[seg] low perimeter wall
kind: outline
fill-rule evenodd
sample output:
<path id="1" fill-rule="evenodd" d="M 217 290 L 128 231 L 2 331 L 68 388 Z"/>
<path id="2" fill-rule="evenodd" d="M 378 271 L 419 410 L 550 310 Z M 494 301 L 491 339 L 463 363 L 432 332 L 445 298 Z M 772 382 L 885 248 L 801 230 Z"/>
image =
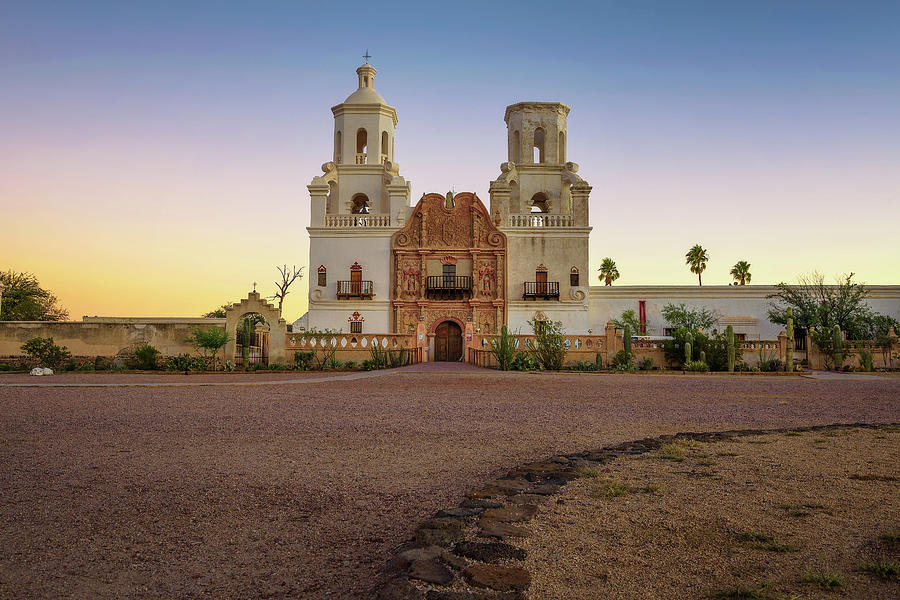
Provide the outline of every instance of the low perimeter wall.
<path id="1" fill-rule="evenodd" d="M 187 353 L 196 354 L 194 347 L 186 341 L 197 327 L 225 327 L 225 319 L 146 320 L 123 319 L 79 322 L 0 322 L 0 356 L 20 356 L 24 354 L 21 350 L 22 344 L 35 337 L 52 338 L 57 345 L 66 346 L 73 356 L 99 356 L 110 357 L 130 353 L 136 347 L 143 344 L 151 344 L 165 356 Z"/>

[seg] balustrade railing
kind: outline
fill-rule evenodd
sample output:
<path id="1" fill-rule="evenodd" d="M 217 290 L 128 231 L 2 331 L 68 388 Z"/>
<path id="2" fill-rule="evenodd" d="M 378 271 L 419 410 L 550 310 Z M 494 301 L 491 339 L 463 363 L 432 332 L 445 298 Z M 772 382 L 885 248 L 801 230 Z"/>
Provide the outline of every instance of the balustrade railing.
<path id="1" fill-rule="evenodd" d="M 507 226 L 512 227 L 535 228 L 540 227 L 544 228 L 567 227 L 574 227 L 574 215 L 538 213 L 526 213 L 524 214 L 509 214 L 507 222 Z"/>
<path id="2" fill-rule="evenodd" d="M 439 275 L 437 276 L 426 276 L 426 294 L 430 297 L 457 297 L 470 295 L 473 288 L 473 278 L 470 276 L 461 276 Z"/>
<path id="3" fill-rule="evenodd" d="M 366 227 L 370 228 L 379 227 L 391 227 L 391 220 L 389 214 L 327 214 L 325 217 L 325 228 L 332 228 L 359 227 Z"/>
<path id="4" fill-rule="evenodd" d="M 361 165 L 366 164 L 366 160 L 367 154 L 365 153 L 356 153 L 355 158 L 355 162 L 357 165 Z"/>
<path id="5" fill-rule="evenodd" d="M 366 280 L 360 281 L 337 281 L 337 299 L 354 298 L 361 298 L 372 299 L 374 287 L 373 281 Z"/>
<path id="6" fill-rule="evenodd" d="M 559 282 L 523 282 L 523 300 L 530 298 L 542 298 L 548 300 L 554 298 L 559 299 Z"/>

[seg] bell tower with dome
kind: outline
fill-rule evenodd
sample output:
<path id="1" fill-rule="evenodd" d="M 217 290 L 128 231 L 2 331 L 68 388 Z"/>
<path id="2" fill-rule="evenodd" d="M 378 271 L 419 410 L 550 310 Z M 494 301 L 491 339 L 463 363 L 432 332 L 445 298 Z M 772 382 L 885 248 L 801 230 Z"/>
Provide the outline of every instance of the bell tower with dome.
<path id="1" fill-rule="evenodd" d="M 334 134 L 331 160 L 322 165 L 323 174 L 314 178 L 307 187 L 310 195 L 310 267 L 308 328 L 340 330 L 346 332 L 364 322 L 369 331 L 388 331 L 390 326 L 389 272 L 391 235 L 406 223 L 410 213 L 410 183 L 399 174 L 399 166 L 395 159 L 395 129 L 398 122 L 397 112 L 375 89 L 376 68 L 366 62 L 357 69 L 357 88 L 343 102 L 331 108 L 334 118 Z"/>

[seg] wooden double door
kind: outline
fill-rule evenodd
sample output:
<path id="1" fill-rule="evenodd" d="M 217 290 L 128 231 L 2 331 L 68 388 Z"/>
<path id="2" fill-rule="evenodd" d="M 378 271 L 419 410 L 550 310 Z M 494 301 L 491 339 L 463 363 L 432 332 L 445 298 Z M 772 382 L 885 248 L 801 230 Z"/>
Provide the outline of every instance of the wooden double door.
<path id="1" fill-rule="evenodd" d="M 452 321 L 444 321 L 437 326 L 435 334 L 435 361 L 448 362 L 458 362 L 462 357 L 462 331 L 459 325 Z"/>

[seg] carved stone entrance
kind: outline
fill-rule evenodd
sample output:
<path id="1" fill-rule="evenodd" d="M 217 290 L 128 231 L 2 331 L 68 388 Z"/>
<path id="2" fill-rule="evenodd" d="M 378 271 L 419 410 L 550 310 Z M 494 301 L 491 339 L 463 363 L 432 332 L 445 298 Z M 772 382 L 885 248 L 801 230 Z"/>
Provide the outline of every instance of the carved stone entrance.
<path id="1" fill-rule="evenodd" d="M 452 321 L 444 321 L 438 325 L 435 331 L 435 361 L 444 362 L 456 362 L 460 360 L 462 356 L 462 331 L 459 325 Z"/>

